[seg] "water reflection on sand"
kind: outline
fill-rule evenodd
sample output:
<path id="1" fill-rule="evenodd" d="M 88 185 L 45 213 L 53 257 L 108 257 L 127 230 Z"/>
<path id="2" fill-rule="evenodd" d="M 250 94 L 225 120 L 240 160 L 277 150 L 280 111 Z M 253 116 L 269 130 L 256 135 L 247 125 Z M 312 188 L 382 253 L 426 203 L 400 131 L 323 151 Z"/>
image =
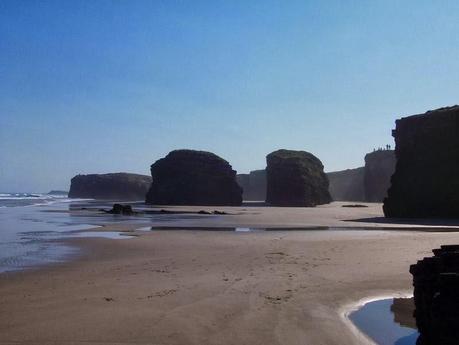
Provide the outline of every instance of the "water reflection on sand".
<path id="1" fill-rule="evenodd" d="M 414 305 L 411 298 L 397 298 L 393 299 L 386 299 L 369 302 L 356 311 L 350 314 L 349 318 L 359 329 L 373 340 L 380 345 L 415 345 L 419 334 L 416 329 L 415 322 L 413 315 Z"/>

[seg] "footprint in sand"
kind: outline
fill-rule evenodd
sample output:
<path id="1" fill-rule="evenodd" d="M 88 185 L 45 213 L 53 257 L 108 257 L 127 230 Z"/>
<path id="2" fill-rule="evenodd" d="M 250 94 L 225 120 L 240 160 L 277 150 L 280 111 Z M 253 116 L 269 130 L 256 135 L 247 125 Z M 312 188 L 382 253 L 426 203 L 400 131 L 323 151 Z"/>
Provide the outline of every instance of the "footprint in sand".
<path id="1" fill-rule="evenodd" d="M 160 297 L 164 297 L 175 293 L 178 290 L 172 289 L 165 289 L 167 290 L 162 290 L 152 295 L 147 296 L 147 298 Z"/>
<path id="2" fill-rule="evenodd" d="M 291 295 L 277 296 L 271 296 L 267 295 L 269 296 L 265 296 L 265 301 L 266 299 L 268 303 L 275 304 L 279 304 L 283 302 L 287 302 L 292 296 Z"/>

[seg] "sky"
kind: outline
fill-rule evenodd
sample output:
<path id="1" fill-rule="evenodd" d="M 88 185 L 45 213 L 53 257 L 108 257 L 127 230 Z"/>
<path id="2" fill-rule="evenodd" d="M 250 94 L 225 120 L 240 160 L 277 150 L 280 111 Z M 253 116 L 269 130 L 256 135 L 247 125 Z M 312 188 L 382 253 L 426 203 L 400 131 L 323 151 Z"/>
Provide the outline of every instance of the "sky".
<path id="1" fill-rule="evenodd" d="M 266 154 L 280 148 L 307 150 L 321 159 L 327 172 L 362 166 L 365 154 L 380 146 L 393 143 L 391 133 L 397 118 L 459 103 L 459 1 L 392 0 L 372 1 L 310 1 L 304 0 L 222 1 L 218 0 L 162 1 L 121 0 L 117 1 L 57 1 L 0 0 L 0 192 L 43 192 L 53 189 L 68 189 L 71 177 L 80 173 L 132 172 L 148 174 L 150 165 L 173 149 L 187 148 L 211 151 L 226 159 L 239 173 L 264 168 Z"/>

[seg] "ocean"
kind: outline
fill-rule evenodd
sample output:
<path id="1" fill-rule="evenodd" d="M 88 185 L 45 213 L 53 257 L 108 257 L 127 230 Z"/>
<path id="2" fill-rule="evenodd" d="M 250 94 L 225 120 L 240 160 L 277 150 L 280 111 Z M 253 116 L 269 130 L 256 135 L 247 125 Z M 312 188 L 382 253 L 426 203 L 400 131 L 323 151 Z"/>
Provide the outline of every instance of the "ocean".
<path id="1" fill-rule="evenodd" d="M 79 208 L 89 205 L 97 207 L 109 207 L 109 203 L 96 203 L 90 199 L 69 199 L 66 194 L 56 195 L 36 193 L 0 193 L 0 273 L 10 271 L 22 270 L 40 265 L 66 261 L 78 254 L 79 249 L 63 240 L 73 237 L 90 237 L 129 238 L 125 236 L 121 236 L 115 232 L 86 233 L 81 231 L 99 226 L 104 223 L 123 221 L 110 215 L 97 217 L 81 216 L 67 212 L 72 208 Z"/>
<path id="2" fill-rule="evenodd" d="M 44 205 L 50 205 L 54 203 L 63 202 L 69 202 L 73 199 L 69 199 L 66 194 L 54 194 L 32 193 L 0 193 L 0 208 L 11 207 L 31 206 Z"/>

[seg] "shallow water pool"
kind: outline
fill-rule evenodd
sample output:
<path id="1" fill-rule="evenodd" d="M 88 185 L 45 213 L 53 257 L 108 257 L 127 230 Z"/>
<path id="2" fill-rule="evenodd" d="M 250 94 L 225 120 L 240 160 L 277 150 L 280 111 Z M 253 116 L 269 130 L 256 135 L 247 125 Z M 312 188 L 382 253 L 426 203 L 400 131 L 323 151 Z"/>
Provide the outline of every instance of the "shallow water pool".
<path id="1" fill-rule="evenodd" d="M 415 345 L 419 334 L 415 326 L 414 318 L 412 315 L 412 308 L 402 304 L 408 304 L 410 299 L 393 299 L 391 298 L 369 302 L 349 315 L 350 320 L 364 333 L 375 342 L 380 345 Z"/>

